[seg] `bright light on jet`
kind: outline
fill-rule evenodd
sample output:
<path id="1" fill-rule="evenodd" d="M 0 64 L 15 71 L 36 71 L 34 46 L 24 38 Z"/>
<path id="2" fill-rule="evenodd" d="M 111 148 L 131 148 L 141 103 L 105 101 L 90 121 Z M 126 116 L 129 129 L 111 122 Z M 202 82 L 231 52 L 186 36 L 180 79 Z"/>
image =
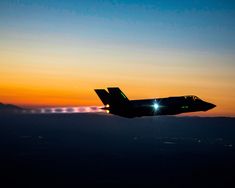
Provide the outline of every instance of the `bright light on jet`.
<path id="1" fill-rule="evenodd" d="M 154 110 L 158 110 L 159 106 L 157 103 L 154 103 L 153 108 L 154 106 Z"/>
<path id="2" fill-rule="evenodd" d="M 108 104 L 106 104 L 105 107 L 108 108 L 111 106 Z"/>

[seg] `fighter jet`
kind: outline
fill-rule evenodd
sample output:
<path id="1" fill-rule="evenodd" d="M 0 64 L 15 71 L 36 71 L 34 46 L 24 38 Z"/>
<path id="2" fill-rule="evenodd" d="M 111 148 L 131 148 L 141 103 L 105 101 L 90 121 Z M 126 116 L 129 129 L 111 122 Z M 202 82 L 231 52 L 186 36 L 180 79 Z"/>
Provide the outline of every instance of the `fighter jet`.
<path id="1" fill-rule="evenodd" d="M 117 87 L 109 87 L 107 92 L 105 89 L 95 89 L 96 93 L 105 106 L 100 109 L 104 110 L 108 113 L 128 118 L 131 118 L 145 116 L 168 115 L 175 115 L 183 113 L 201 111 L 207 111 L 217 106 L 216 105 L 202 100 L 196 96 L 193 95 L 169 97 L 165 98 L 143 99 L 144 100 L 129 100 L 125 94 Z"/>

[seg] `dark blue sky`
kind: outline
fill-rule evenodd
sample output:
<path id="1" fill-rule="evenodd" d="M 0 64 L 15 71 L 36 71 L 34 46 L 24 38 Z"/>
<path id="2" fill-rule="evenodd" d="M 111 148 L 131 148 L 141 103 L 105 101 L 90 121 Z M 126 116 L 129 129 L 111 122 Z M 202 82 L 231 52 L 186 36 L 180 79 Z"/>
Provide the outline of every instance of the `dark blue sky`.
<path id="1" fill-rule="evenodd" d="M 15 29 L 23 30 L 32 29 L 41 30 L 41 32 L 54 32 L 55 30 L 60 34 L 70 34 L 78 37 L 96 40 L 107 43 L 110 40 L 115 43 L 134 43 L 138 45 L 155 46 L 165 48 L 177 48 L 198 50 L 205 51 L 222 51 L 228 53 L 233 53 L 235 49 L 235 40 L 233 36 L 235 35 L 235 5 L 234 1 L 222 1 L 216 0 L 198 1 L 194 0 L 190 1 L 172 1 L 174 0 L 146 1 L 137 0 L 131 1 L 126 0 L 120 1 L 91 0 L 83 1 L 68 1 L 64 0 L 54 1 L 45 0 L 40 1 L 20 0 L 16 1 L 0 1 L 1 10 L 0 17 L 1 20 L 0 27 L 4 27 L 5 24 L 23 24 Z M 76 35 L 79 31 L 79 36 Z"/>

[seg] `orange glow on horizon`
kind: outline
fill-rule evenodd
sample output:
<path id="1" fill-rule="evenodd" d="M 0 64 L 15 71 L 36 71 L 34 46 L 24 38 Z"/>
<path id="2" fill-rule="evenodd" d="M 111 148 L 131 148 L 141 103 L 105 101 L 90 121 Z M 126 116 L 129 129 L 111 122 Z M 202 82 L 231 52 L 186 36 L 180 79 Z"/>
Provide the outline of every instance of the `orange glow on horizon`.
<path id="1" fill-rule="evenodd" d="M 14 89 L 4 89 L 10 93 L 0 93 L 1 102 L 6 103 L 18 105 L 24 107 L 58 107 L 62 106 L 66 107 L 73 106 L 102 106 L 103 104 L 96 95 L 93 89 L 98 87 L 94 87 L 84 90 L 77 90 L 73 91 L 59 90 L 61 91 L 55 90 L 55 91 L 50 89 L 46 90 L 38 90 Z M 213 109 L 206 112 L 186 113 L 181 115 L 204 116 L 234 116 L 235 114 L 233 113 L 234 105 L 233 101 L 226 100 L 221 97 L 220 100 L 216 100 L 216 98 L 211 97 L 205 98 L 205 97 L 208 91 L 203 94 L 203 92 L 197 92 L 202 94 L 197 96 L 206 101 L 211 102 L 217 105 L 217 107 Z M 147 88 L 135 88 L 129 89 L 126 87 L 121 87 L 120 87 L 130 100 L 136 99 L 153 98 L 173 96 L 181 96 L 179 94 L 186 95 L 190 93 L 184 93 L 182 88 L 171 92 L 167 90 L 164 93 L 162 90 L 158 96 L 157 93 L 156 88 L 151 87 Z M 196 94 L 193 91 L 192 94 Z"/>
<path id="2" fill-rule="evenodd" d="M 25 50 L 29 53 L 2 51 L 0 53 L 0 62 L 1 66 L 0 73 L 0 102 L 13 104 L 25 107 L 86 106 L 103 105 L 94 92 L 94 88 L 105 88 L 111 86 L 115 86 L 120 87 L 129 99 L 159 98 L 163 97 L 189 95 L 195 95 L 204 100 L 216 104 L 216 108 L 205 113 L 197 113 L 198 115 L 207 116 L 235 116 L 235 89 L 234 84 L 230 81 L 235 79 L 234 72 L 233 57 L 229 56 L 222 57 L 213 55 L 193 54 L 184 55 L 177 52 L 163 52 L 155 54 L 150 52 L 148 55 L 139 56 L 136 52 L 130 52 L 126 49 L 118 51 L 123 55 L 117 55 L 115 51 L 106 56 L 95 52 L 93 56 L 84 54 L 80 55 L 72 54 L 69 56 L 65 53 L 60 55 L 51 53 L 45 54 L 41 54 L 29 49 Z M 223 66 L 223 61 L 227 61 L 230 66 Z M 92 54 L 94 52 L 90 50 L 88 54 Z"/>

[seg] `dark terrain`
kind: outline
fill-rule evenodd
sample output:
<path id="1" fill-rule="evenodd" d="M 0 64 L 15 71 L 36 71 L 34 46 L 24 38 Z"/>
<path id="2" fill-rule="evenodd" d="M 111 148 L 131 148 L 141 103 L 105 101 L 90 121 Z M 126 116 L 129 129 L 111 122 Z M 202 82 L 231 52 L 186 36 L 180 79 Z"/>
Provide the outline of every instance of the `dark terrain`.
<path id="1" fill-rule="evenodd" d="M 167 117 L 159 117 L 128 119 L 113 116 L 96 114 L 63 114 L 33 115 L 1 114 L 0 119 L 0 187 L 99 187 L 212 187 L 235 187 L 235 118 Z"/>

